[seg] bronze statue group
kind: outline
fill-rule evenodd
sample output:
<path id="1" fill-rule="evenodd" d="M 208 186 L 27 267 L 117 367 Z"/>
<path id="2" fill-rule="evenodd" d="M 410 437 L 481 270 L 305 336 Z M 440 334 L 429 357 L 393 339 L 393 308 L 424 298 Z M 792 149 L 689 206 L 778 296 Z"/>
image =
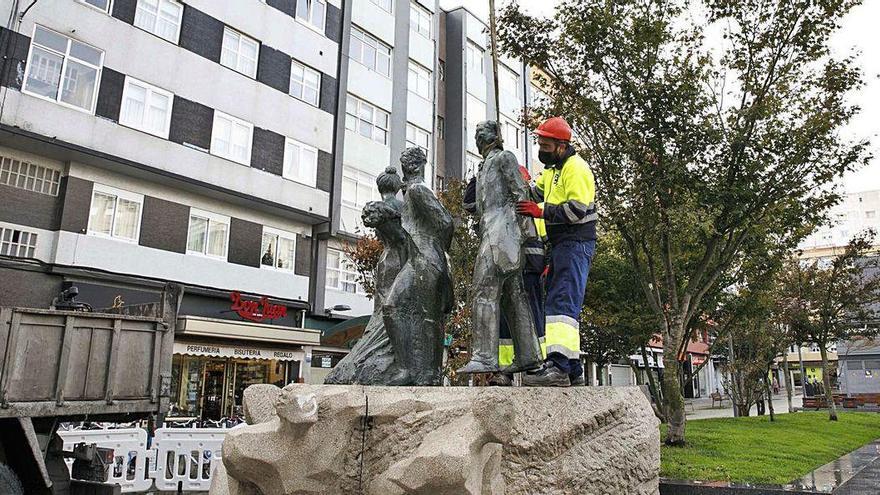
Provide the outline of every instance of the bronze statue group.
<path id="1" fill-rule="evenodd" d="M 473 275 L 472 339 L 469 362 L 457 373 L 489 373 L 493 385 L 511 385 L 514 372 L 524 372 L 524 386 L 566 386 L 583 384 L 578 322 L 596 240 L 595 182 L 591 170 L 571 145 L 571 129 L 561 117 L 552 117 L 536 129 L 540 160 L 546 168 L 533 183 L 512 152 L 504 150 L 498 123 L 489 120 L 478 124 L 475 139 L 483 159 L 465 194 L 465 209 L 478 216 L 480 244 Z M 384 247 L 375 271 L 374 311 L 360 340 L 328 376 L 324 383 L 428 386 L 442 383 L 443 322 L 453 305 L 452 285 L 446 255 L 452 241 L 453 219 L 423 180 L 426 157 L 421 147 L 410 147 L 401 154 L 402 180 L 393 166 L 376 179 L 383 200 L 368 203 L 362 213 L 364 225 L 374 228 Z"/>

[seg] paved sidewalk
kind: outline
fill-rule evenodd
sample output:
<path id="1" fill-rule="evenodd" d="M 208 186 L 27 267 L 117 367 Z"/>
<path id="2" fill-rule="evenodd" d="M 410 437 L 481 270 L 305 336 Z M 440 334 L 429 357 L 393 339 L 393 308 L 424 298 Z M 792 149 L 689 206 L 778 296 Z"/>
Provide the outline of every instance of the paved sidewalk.
<path id="1" fill-rule="evenodd" d="M 728 399 L 724 399 L 722 407 L 716 404 L 713 408 L 711 398 L 707 397 L 695 399 L 685 399 L 686 404 L 685 409 L 687 419 L 701 419 L 725 417 L 734 417 L 732 402 Z M 780 393 L 773 396 L 773 400 L 774 410 L 776 414 L 781 414 L 788 413 L 787 400 L 784 389 Z M 798 408 L 802 407 L 802 395 L 798 393 L 793 395 L 792 404 L 794 408 Z M 750 414 L 752 416 L 757 414 L 756 406 L 752 406 Z M 764 412 L 769 416 L 769 408 Z"/>
<path id="2" fill-rule="evenodd" d="M 880 493 L 880 440 L 860 449 L 861 456 L 869 456 L 873 455 L 874 459 L 866 464 L 861 470 L 857 471 L 852 478 L 845 482 L 832 493 L 835 495 L 875 495 Z"/>

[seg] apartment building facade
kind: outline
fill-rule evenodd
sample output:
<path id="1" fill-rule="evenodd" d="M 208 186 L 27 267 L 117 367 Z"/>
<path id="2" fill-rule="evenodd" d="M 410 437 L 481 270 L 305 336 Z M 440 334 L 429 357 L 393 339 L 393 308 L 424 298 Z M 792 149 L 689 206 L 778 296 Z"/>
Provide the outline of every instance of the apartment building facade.
<path id="1" fill-rule="evenodd" d="M 321 329 L 341 318 L 371 313 L 372 306 L 344 262 L 343 244 L 359 235 L 359 210 L 375 196 L 375 179 L 409 145 L 425 146 L 431 164 L 426 179 L 434 185 L 438 12 L 437 1 L 371 0 L 249 0 L 222 2 L 207 0 L 61 0 L 38 3 L 7 1 L 0 8 L 8 23 L 0 32 L 0 223 L 0 305 L 48 307 L 64 287 L 77 286 L 80 300 L 98 308 L 154 302 L 167 281 L 185 286 L 176 338 L 172 385 L 184 413 L 212 417 L 234 413 L 248 384 L 320 380 L 343 354 L 320 346 Z"/>
<path id="2" fill-rule="evenodd" d="M 399 169 L 399 155 L 408 146 L 421 146 L 429 159 L 424 181 L 439 191 L 452 178 L 470 178 L 481 159 L 473 139 L 476 123 L 496 116 L 491 56 L 484 22 L 464 8 L 443 12 L 435 0 L 251 0 L 220 2 L 205 0 L 62 0 L 33 3 L 10 0 L 0 6 L 6 25 L 0 29 L 0 268 L 1 305 L 48 307 L 62 290 L 75 284 L 81 300 L 97 308 L 155 302 L 166 281 L 184 285 L 175 356 L 175 377 L 182 410 L 209 416 L 232 413 L 244 386 L 255 382 L 320 381 L 343 354 L 321 344 L 320 333 L 339 321 L 372 313 L 372 305 L 346 261 L 345 248 L 365 232 L 359 215 L 366 202 L 379 199 L 374 179 L 390 165 Z M 529 67 L 505 57 L 499 62 L 499 108 L 505 146 L 527 166 L 534 165 L 536 149 L 518 120 L 538 95 Z"/>
<path id="3" fill-rule="evenodd" d="M 841 253 L 843 249 L 855 235 L 868 229 L 872 229 L 880 235 L 880 190 L 865 191 L 845 194 L 841 202 L 829 210 L 830 223 L 819 228 L 799 245 L 803 258 L 818 258 L 836 255 Z M 880 248 L 880 241 L 878 241 L 878 248 Z"/>
<path id="4" fill-rule="evenodd" d="M 504 56 L 498 58 L 498 104 L 496 109 L 494 76 L 488 28 L 485 22 L 465 8 L 461 7 L 445 13 L 444 65 L 445 69 L 443 102 L 444 106 L 444 120 L 464 124 L 450 126 L 444 130 L 444 172 L 447 177 L 467 180 L 474 175 L 481 160 L 474 138 L 477 124 L 481 121 L 497 118 L 501 126 L 504 148 L 514 153 L 522 164 L 537 172 L 533 163 L 537 154 L 528 129 L 523 128 L 520 120 L 535 96 L 531 76 L 532 69 L 521 61 Z"/>

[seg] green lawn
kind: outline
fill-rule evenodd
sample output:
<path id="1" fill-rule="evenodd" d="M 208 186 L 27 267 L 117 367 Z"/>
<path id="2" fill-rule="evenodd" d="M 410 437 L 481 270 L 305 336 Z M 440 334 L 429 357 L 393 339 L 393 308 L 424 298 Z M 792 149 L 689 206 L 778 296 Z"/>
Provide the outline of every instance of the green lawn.
<path id="1" fill-rule="evenodd" d="M 683 448 L 661 446 L 661 476 L 674 479 L 717 480 L 780 484 L 794 480 L 823 465 L 880 437 L 880 413 L 841 412 L 837 422 L 829 422 L 827 412 L 800 412 L 777 415 L 775 422 L 771 423 L 768 416 L 737 418 L 719 418 L 688 421 L 686 435 L 688 446 Z M 661 439 L 665 432 L 665 426 L 661 426 Z"/>

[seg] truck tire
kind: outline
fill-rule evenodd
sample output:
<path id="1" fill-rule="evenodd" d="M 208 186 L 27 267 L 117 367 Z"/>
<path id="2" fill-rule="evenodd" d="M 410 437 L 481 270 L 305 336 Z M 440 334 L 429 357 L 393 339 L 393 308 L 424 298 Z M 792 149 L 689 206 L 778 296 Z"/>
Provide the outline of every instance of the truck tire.
<path id="1" fill-rule="evenodd" d="M 9 467 L 4 464 L 0 463 L 0 493 L 11 495 L 24 495 L 24 490 L 17 476 Z"/>

